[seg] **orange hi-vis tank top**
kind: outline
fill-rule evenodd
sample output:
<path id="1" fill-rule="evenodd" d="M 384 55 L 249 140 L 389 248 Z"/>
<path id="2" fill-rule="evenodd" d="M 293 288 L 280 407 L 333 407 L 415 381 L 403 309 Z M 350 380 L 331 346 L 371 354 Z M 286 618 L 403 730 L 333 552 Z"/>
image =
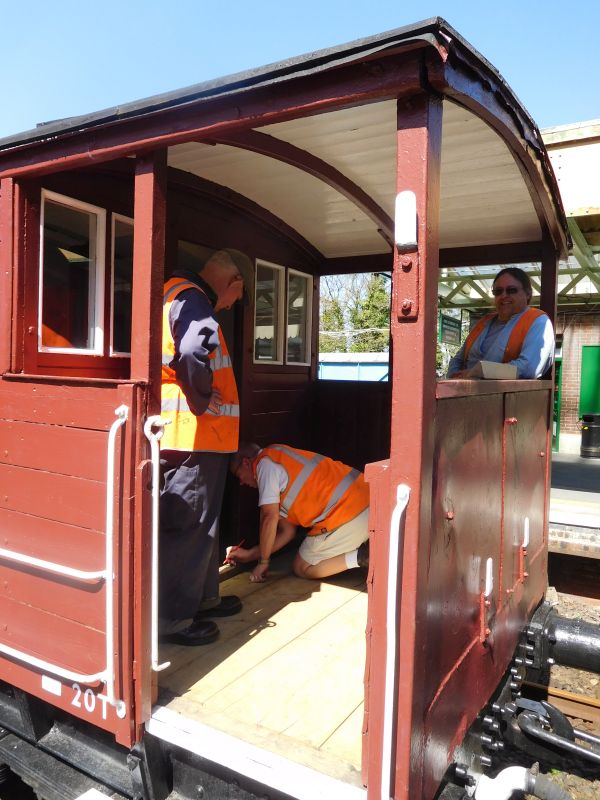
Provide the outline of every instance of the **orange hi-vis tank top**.
<path id="1" fill-rule="evenodd" d="M 204 294 L 198 286 L 182 278 L 172 278 L 165 284 L 163 298 L 161 417 L 172 422 L 164 426 L 164 433 L 160 442 L 161 450 L 216 452 L 228 453 L 237 451 L 239 439 L 239 401 L 235 378 L 225 340 L 219 327 L 219 345 L 208 357 L 213 376 L 213 387 L 219 390 L 223 401 L 218 413 L 208 409 L 201 416 L 196 416 L 190 409 L 185 396 L 176 379 L 175 371 L 169 366 L 175 355 L 175 347 L 169 322 L 169 313 L 172 302 L 181 292 L 191 288 Z"/>
<path id="2" fill-rule="evenodd" d="M 280 515 L 293 524 L 308 528 L 310 536 L 332 531 L 353 519 L 369 506 L 369 488 L 362 473 L 340 462 L 319 454 L 279 444 L 275 444 L 264 448 L 252 464 L 255 476 L 258 464 L 265 456 L 284 468 L 288 476 L 288 482 L 280 501 Z"/>

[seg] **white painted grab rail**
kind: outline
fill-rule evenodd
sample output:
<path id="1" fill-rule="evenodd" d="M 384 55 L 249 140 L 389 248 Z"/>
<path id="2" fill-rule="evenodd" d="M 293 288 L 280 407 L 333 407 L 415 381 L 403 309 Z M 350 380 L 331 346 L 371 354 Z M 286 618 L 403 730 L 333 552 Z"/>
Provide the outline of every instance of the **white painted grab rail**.
<path id="1" fill-rule="evenodd" d="M 128 407 L 123 404 L 115 410 L 116 419 L 110 428 L 108 440 L 107 472 L 106 525 L 106 583 L 105 587 L 106 603 L 106 694 L 108 703 L 116 707 L 118 712 L 124 709 L 123 701 L 119 700 L 115 697 L 114 648 L 114 576 L 113 557 L 114 535 L 114 502 L 116 438 L 117 432 L 128 419 Z"/>
<path id="2" fill-rule="evenodd" d="M 151 664 L 153 671 L 160 671 L 170 666 L 170 662 L 158 663 L 158 581 L 159 559 L 159 507 L 160 485 L 160 455 L 159 442 L 163 435 L 165 425 L 170 423 L 170 420 L 163 420 L 159 415 L 148 417 L 144 425 L 144 433 L 149 441 L 151 448 L 152 480 L 152 554 L 151 581 Z M 154 433 L 153 428 L 158 429 Z"/>
<path id="3" fill-rule="evenodd" d="M 105 609 L 106 625 L 106 666 L 104 670 L 91 674 L 84 674 L 65 669 L 0 642 L 0 652 L 44 671 L 65 679 L 87 684 L 93 684 L 101 681 L 106 683 L 107 702 L 116 707 L 118 713 L 124 710 L 123 701 L 116 699 L 114 690 L 115 680 L 113 661 L 114 631 L 114 611 L 113 607 L 114 599 L 113 547 L 114 539 L 114 504 L 116 437 L 118 429 L 128 420 L 128 407 L 122 404 L 114 411 L 117 418 L 111 426 L 108 438 L 107 469 L 106 522 L 105 547 L 105 569 L 97 571 L 84 571 L 40 559 L 6 549 L 0 549 L 0 558 L 10 560 L 50 572 L 83 581 L 104 579 L 106 599 Z"/>
<path id="4" fill-rule="evenodd" d="M 397 488 L 397 496 L 396 505 L 391 515 L 389 543 L 386 625 L 386 653 L 383 732 L 383 746 L 381 776 L 381 800 L 389 800 L 393 797 L 391 783 L 393 740 L 393 727 L 396 715 L 396 705 L 394 701 L 396 688 L 397 662 L 397 611 L 398 565 L 402 535 L 403 518 L 410 498 L 410 487 L 401 483 Z"/>

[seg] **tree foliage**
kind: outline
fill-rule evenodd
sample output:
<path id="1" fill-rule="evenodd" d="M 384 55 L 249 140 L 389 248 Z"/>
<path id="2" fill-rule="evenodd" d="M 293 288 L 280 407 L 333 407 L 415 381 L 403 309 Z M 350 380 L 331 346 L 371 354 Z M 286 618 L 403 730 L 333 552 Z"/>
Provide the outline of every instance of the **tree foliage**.
<path id="1" fill-rule="evenodd" d="M 320 352 L 383 352 L 389 349 L 389 323 L 390 307 L 389 280 L 380 274 L 367 273 L 336 276 L 326 276 L 321 279 L 321 293 L 320 300 L 321 310 L 319 344 Z"/>

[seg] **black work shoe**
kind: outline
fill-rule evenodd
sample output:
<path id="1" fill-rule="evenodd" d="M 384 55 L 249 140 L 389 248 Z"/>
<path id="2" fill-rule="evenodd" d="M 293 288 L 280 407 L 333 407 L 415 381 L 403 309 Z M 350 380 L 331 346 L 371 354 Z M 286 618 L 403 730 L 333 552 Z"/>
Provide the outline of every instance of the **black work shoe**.
<path id="1" fill-rule="evenodd" d="M 369 564 L 369 540 L 367 540 L 359 546 L 357 553 L 357 559 L 359 567 L 368 568 Z"/>
<path id="2" fill-rule="evenodd" d="M 194 617 L 194 620 L 201 620 L 214 617 L 226 617 L 234 615 L 240 612 L 242 608 L 242 603 L 239 597 L 233 595 L 221 597 L 219 604 L 216 606 L 211 608 L 198 611 Z"/>
<path id="3" fill-rule="evenodd" d="M 215 641 L 219 635 L 219 630 L 215 622 L 209 621 L 193 621 L 190 625 L 180 631 L 168 634 L 163 634 L 159 636 L 160 643 L 172 643 L 184 646 L 199 646 L 209 644 Z"/>

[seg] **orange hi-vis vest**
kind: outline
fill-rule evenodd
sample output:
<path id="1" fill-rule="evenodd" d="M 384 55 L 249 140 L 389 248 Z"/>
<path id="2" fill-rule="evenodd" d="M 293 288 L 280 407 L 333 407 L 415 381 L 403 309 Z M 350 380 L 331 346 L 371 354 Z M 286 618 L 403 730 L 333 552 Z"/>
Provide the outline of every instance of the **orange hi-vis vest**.
<path id="1" fill-rule="evenodd" d="M 541 316 L 547 316 L 544 312 L 538 309 L 528 308 L 522 315 L 513 328 L 509 336 L 503 357 L 503 363 L 507 363 L 516 359 L 519 357 L 525 339 L 534 321 Z M 463 355 L 463 364 L 466 366 L 470 350 L 474 343 L 482 332 L 489 321 L 497 317 L 497 312 L 491 312 L 478 321 L 468 335 L 465 343 Z"/>
<path id="2" fill-rule="evenodd" d="M 315 535 L 332 531 L 355 518 L 369 506 L 369 488 L 361 472 L 325 456 L 279 444 L 275 444 L 264 448 L 253 462 L 253 469 L 255 476 L 258 464 L 263 458 L 267 457 L 284 468 L 288 476 L 288 483 L 280 499 L 280 515 L 293 524 L 309 528 L 308 535 Z"/>
<path id="3" fill-rule="evenodd" d="M 235 378 L 225 340 L 219 327 L 219 345 L 208 357 L 213 376 L 213 387 L 221 392 L 222 402 L 218 414 L 208 408 L 201 416 L 196 416 L 190 409 L 185 396 L 176 379 L 176 372 L 169 366 L 175 355 L 175 346 L 169 322 L 169 313 L 172 302 L 181 292 L 191 288 L 204 294 L 198 286 L 182 278 L 172 278 L 165 284 L 163 298 L 162 366 L 161 399 L 161 415 L 164 420 L 170 420 L 171 424 L 165 425 L 160 445 L 163 450 L 218 452 L 228 453 L 237 451 L 239 440 L 239 401 Z"/>

